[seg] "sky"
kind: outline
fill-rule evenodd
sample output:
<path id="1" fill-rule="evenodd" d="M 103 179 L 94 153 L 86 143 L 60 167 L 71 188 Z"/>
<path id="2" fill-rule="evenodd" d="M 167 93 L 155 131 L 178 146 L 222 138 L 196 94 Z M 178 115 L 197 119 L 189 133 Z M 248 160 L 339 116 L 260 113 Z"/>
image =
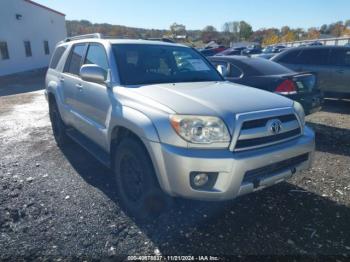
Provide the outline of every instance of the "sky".
<path id="1" fill-rule="evenodd" d="M 87 0 L 33 0 L 39 3 L 57 10 L 66 14 L 66 20 L 79 20 L 83 19 L 88 20 L 94 23 L 106 23 L 152 29 L 168 29 L 171 24 L 175 22 L 180 23 L 185 25 L 187 29 L 202 29 L 208 25 L 213 25 L 220 31 L 224 23 L 228 21 L 237 21 L 244 20 L 252 25 L 254 30 L 271 27 L 280 28 L 285 25 L 295 28 L 299 27 L 301 28 L 318 27 L 324 24 L 350 19 L 350 0 L 221 0 L 217 1 L 213 0 Z"/>

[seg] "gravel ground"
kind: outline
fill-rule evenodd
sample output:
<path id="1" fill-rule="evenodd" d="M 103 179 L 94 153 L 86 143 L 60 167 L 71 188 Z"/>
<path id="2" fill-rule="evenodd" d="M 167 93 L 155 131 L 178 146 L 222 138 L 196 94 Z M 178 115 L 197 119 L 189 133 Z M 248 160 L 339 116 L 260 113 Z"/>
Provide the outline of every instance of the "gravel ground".
<path id="1" fill-rule="evenodd" d="M 31 92 L 43 84 L 40 77 L 36 82 L 31 82 L 27 89 L 22 86 L 27 83 L 17 83 L 17 89 L 3 83 L 0 92 L 0 260 L 14 260 L 21 258 L 30 260 L 45 259 L 90 259 L 115 256 L 122 258 L 127 255 L 249 255 L 350 255 L 350 101 L 327 100 L 323 111 L 308 117 L 308 122 L 317 131 L 317 151 L 312 169 L 297 176 L 289 181 L 257 193 L 224 203 L 202 203 L 179 199 L 173 209 L 148 225 L 141 225 L 129 218 L 119 206 L 112 174 L 78 146 L 73 144 L 61 151 L 55 144 L 49 122 L 47 105 L 42 90 Z"/>

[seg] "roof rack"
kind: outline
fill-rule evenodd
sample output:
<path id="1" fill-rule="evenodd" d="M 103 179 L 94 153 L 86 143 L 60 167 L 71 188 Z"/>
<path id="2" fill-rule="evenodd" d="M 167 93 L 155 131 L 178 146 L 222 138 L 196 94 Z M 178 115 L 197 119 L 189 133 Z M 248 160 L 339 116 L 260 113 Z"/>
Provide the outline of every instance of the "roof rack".
<path id="1" fill-rule="evenodd" d="M 66 39 L 62 41 L 65 42 L 69 42 L 75 40 L 88 39 L 92 38 L 101 39 L 103 38 L 102 34 L 98 33 L 93 33 L 95 34 L 88 34 L 75 36 L 66 38 Z"/>

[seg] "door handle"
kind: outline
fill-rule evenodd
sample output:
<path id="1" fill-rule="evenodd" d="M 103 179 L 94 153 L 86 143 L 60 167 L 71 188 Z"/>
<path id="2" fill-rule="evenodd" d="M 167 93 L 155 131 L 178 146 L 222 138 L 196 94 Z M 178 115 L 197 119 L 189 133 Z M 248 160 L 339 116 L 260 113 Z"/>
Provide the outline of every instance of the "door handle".
<path id="1" fill-rule="evenodd" d="M 344 70 L 336 70 L 337 73 L 342 74 L 344 73 Z"/>
<path id="2" fill-rule="evenodd" d="M 64 77 L 60 77 L 59 80 L 60 82 L 64 82 L 65 81 Z"/>
<path id="3" fill-rule="evenodd" d="M 82 84 L 78 83 L 80 84 L 77 84 L 75 85 L 79 91 L 83 91 L 83 87 Z"/>

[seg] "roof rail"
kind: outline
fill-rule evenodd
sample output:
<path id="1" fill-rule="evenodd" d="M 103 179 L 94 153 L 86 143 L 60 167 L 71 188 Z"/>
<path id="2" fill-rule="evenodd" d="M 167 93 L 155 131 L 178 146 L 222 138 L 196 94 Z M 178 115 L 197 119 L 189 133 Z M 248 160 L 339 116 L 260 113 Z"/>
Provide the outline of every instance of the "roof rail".
<path id="1" fill-rule="evenodd" d="M 95 34 L 88 34 L 75 36 L 69 37 L 62 41 L 65 42 L 69 42 L 75 40 L 87 39 L 92 38 L 101 39 L 103 38 L 102 34 L 98 33 L 93 33 Z"/>

